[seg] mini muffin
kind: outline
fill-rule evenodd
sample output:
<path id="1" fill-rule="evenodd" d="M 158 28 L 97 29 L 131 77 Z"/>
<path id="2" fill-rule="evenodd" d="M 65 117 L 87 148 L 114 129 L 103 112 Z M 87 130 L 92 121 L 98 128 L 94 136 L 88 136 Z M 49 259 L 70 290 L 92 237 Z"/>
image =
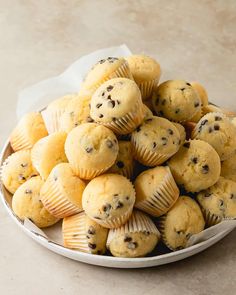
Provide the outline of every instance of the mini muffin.
<path id="1" fill-rule="evenodd" d="M 227 179 L 229 179 L 236 182 L 236 152 L 234 152 L 234 154 L 229 158 L 224 161 L 221 162 L 221 176 L 222 176 Z"/>
<path id="2" fill-rule="evenodd" d="M 184 143 L 186 139 L 186 132 L 184 126 L 179 123 L 173 122 L 174 126 L 176 127 L 179 132 L 180 136 L 180 145 L 182 146 Z"/>
<path id="3" fill-rule="evenodd" d="M 217 183 L 206 190 L 200 192 L 197 196 L 197 200 L 199 203 L 203 212 L 207 225 L 210 226 L 214 225 L 220 222 L 225 219 L 236 219 L 236 182 L 231 180 L 220 177 Z"/>
<path id="4" fill-rule="evenodd" d="M 209 104 L 205 106 L 203 106 L 202 111 L 202 113 L 203 115 L 214 112 L 215 113 L 222 113 L 226 116 L 230 118 L 232 118 L 236 116 L 236 112 L 225 108 L 219 107 L 213 104 Z"/>
<path id="5" fill-rule="evenodd" d="M 91 93 L 81 95 L 79 94 L 73 98 L 72 98 L 65 109 L 65 111 L 61 117 L 60 122 L 60 129 L 68 133 L 69 132 L 74 128 L 83 123 L 92 122 L 93 122 L 93 120 L 90 116 L 90 109 Z"/>
<path id="6" fill-rule="evenodd" d="M 220 164 L 220 159 L 217 153 L 211 145 L 206 142 L 199 140 L 186 141 L 183 146 L 181 146 L 178 152 L 168 161 L 168 165 L 177 184 L 184 187 L 186 191 L 193 192 L 198 192 L 211 186 L 215 184 L 219 178 L 220 174 L 221 165 Z"/>
<path id="7" fill-rule="evenodd" d="M 175 182 L 168 166 L 163 167 L 159 166 L 154 168 L 146 170 L 139 175 L 136 179 L 134 183 L 136 194 L 136 198 L 135 207 L 155 217 L 158 217 L 166 213 L 173 205 L 176 201 L 179 196 L 179 190 Z"/>
<path id="8" fill-rule="evenodd" d="M 154 116 L 143 121 L 143 122 L 132 134 L 131 140 L 134 153 L 134 158 L 138 161 L 144 165 L 149 166 L 154 166 L 159 165 L 163 163 L 174 154 L 178 151 L 180 144 L 180 135 L 177 129 L 171 122 L 164 118 Z"/>
<path id="9" fill-rule="evenodd" d="M 47 107 L 42 113 L 43 118 L 47 129 L 49 134 L 60 131 L 61 130 L 60 125 L 61 116 L 62 116 L 65 111 L 65 110 L 69 103 L 72 99 L 78 97 L 78 94 L 70 94 L 57 99 L 51 102 Z"/>
<path id="10" fill-rule="evenodd" d="M 148 56 L 142 55 L 132 55 L 126 58 L 126 60 L 127 60 L 133 77 L 135 81 L 140 89 L 142 95 L 142 99 L 144 100 L 148 99 L 151 95 L 155 86 L 158 84 L 160 78 L 161 72 L 160 66 L 158 62 L 154 59 Z"/>
<path id="11" fill-rule="evenodd" d="M 115 162 L 108 172 L 111 173 L 120 174 L 125 176 L 130 179 L 133 175 L 134 163 L 132 152 L 132 148 L 131 143 L 130 141 L 118 141 L 119 149 L 118 155 Z"/>
<path id="12" fill-rule="evenodd" d="M 33 166 L 31 160 L 31 154 L 30 150 L 21 150 L 19 151 L 14 153 L 9 156 L 4 162 L 1 168 L 0 175 L 1 173 L 1 179 L 3 183 L 6 188 L 10 193 L 14 194 L 18 187 L 31 177 L 37 175 L 38 173 L 34 167 Z"/>
<path id="13" fill-rule="evenodd" d="M 24 149 L 31 149 L 36 142 L 40 139 L 48 135 L 43 119 L 40 113 L 36 112 L 32 112 L 27 114 L 22 117 L 13 131 L 10 136 L 10 143 L 13 150 L 16 151 Z"/>
<path id="14" fill-rule="evenodd" d="M 133 131 L 142 121 L 144 117 L 143 110 L 143 105 L 140 91 L 138 87 L 135 82 L 129 79 L 123 78 L 116 78 L 108 81 L 101 85 L 96 91 L 93 95 L 91 101 L 91 108 L 90 115 L 93 120 L 100 124 L 104 125 L 112 130 L 118 134 L 127 134 Z"/>
<path id="15" fill-rule="evenodd" d="M 121 175 L 113 174 L 105 174 L 95 178 L 89 182 L 85 189 L 83 193 L 82 202 L 83 208 L 88 216 L 95 221 L 101 225 L 107 228 L 115 228 L 119 227 L 125 223 L 131 215 L 135 200 L 135 191 L 131 182 L 125 177 Z"/>
<path id="16" fill-rule="evenodd" d="M 153 100 L 153 106 L 158 115 L 165 117 L 170 120 L 178 122 L 191 121 L 191 118 L 200 110 L 201 106 L 201 102 L 199 97 L 197 93 L 191 85 L 191 84 L 185 81 L 181 80 L 169 80 L 159 85 L 153 95 L 152 102 Z"/>
<path id="17" fill-rule="evenodd" d="M 113 132 L 104 126 L 99 125 L 94 123 L 85 123 L 73 129 L 68 135 L 65 145 L 65 151 L 72 168 L 74 170 L 75 174 L 84 179 L 91 179 L 106 171 L 114 164 L 117 157 L 119 148 L 118 146 L 118 142 Z"/>
<path id="18" fill-rule="evenodd" d="M 180 196 L 179 198 L 172 208 L 166 214 L 161 217 L 159 221 L 159 229 L 161 233 L 163 242 L 165 243 L 168 248 L 174 251 L 182 249 L 187 247 L 188 241 L 191 236 L 200 232 L 204 230 L 205 222 L 201 211 L 199 206 L 194 200 L 187 196 Z"/>
<path id="19" fill-rule="evenodd" d="M 144 120 L 152 117 L 153 115 L 152 111 L 149 109 L 147 105 L 143 104 L 143 110 L 144 116 Z"/>
<path id="20" fill-rule="evenodd" d="M 70 166 L 69 163 L 60 163 L 52 169 L 51 173 L 42 187 L 40 195 L 41 195 L 41 199 L 46 209 L 54 216 L 59 218 L 63 218 L 83 211 L 82 206 L 82 194 L 85 188 L 86 184 L 79 178 L 75 175 Z"/>
<path id="21" fill-rule="evenodd" d="M 108 57 L 97 62 L 88 73 L 83 82 L 81 86 L 81 91 L 83 92 L 88 90 L 92 92 L 94 92 L 97 88 L 108 80 L 113 79 L 111 78 L 125 77 L 123 78 L 133 79 L 130 69 L 127 62 L 124 58 L 110 57 Z"/>
<path id="22" fill-rule="evenodd" d="M 58 164 L 64 162 L 68 162 L 68 161 L 65 154 L 64 147 L 65 142 L 67 134 L 64 132 L 56 132 L 44 138 L 39 140 L 34 146 L 32 149 L 31 156 L 32 161 L 33 165 L 39 173 L 43 180 L 46 180 L 50 173 L 53 168 L 54 167 Z"/>
<path id="23" fill-rule="evenodd" d="M 56 223 L 58 219 L 49 213 L 44 207 L 41 201 L 40 196 L 40 191 L 43 184 L 43 181 L 39 175 L 28 180 L 19 187 L 14 194 L 12 200 L 12 208 L 14 213 L 23 221 L 26 217 L 31 221 L 37 226 L 41 228 L 47 227 L 52 225 Z"/>
<path id="24" fill-rule="evenodd" d="M 91 219 L 83 212 L 63 219 L 62 230 L 64 245 L 65 247 L 77 250 L 88 253 L 101 255 L 105 253 L 106 249 L 106 244 L 108 232 L 108 229 L 103 227 Z"/>
<path id="25" fill-rule="evenodd" d="M 194 129 L 192 133 L 192 138 L 197 139 L 203 140 L 209 143 L 217 152 L 219 156 L 222 161 L 227 159 L 234 153 L 236 145 L 236 128 L 226 116 L 221 113 L 209 113 L 204 116 L 198 123 Z"/>
<path id="26" fill-rule="evenodd" d="M 195 90 L 198 94 L 201 101 L 201 103 L 202 107 L 203 107 L 207 106 L 209 102 L 208 99 L 208 95 L 206 89 L 199 83 L 195 81 L 194 81 L 190 83 L 191 85 Z"/>
<path id="27" fill-rule="evenodd" d="M 152 252 L 155 247 L 160 239 L 160 234 L 158 230 L 152 220 L 145 214 L 135 209 L 127 223 L 120 227 L 115 229 L 110 229 L 108 236 L 107 244 L 107 248 L 109 249 L 113 256 L 120 257 L 134 258 L 135 257 L 143 257 Z"/>

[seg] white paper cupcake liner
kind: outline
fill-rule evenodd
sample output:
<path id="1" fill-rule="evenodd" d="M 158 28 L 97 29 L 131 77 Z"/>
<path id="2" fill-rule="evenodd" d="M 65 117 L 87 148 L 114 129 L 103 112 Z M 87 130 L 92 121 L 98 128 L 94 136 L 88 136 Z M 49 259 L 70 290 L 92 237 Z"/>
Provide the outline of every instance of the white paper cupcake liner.
<path id="1" fill-rule="evenodd" d="M 52 175 L 49 175 L 47 181 L 43 186 L 40 196 L 44 206 L 51 214 L 58 218 L 62 218 L 76 214 L 84 210 L 81 209 L 83 208 L 79 208 L 70 201 L 61 191 L 59 186 L 57 182 L 54 180 Z"/>
<path id="2" fill-rule="evenodd" d="M 127 221 L 130 217 L 132 213 L 133 209 L 133 207 L 131 207 L 126 213 L 118 217 L 113 217 L 112 219 L 106 220 L 98 219 L 91 217 L 90 218 L 92 219 L 103 227 L 112 229 L 113 228 L 117 228 L 121 226 L 127 222 Z"/>
<path id="3" fill-rule="evenodd" d="M 174 204 L 177 200 L 179 196 L 179 190 L 169 169 L 168 167 L 169 172 L 163 180 L 162 182 L 153 193 L 153 194 L 148 197 L 147 199 L 142 201 L 135 204 L 135 207 L 155 217 L 158 217 L 166 213 Z"/>
<path id="4" fill-rule="evenodd" d="M 109 232 L 107 242 L 107 247 L 109 250 L 109 246 L 114 237 L 120 235 L 124 235 L 128 233 L 147 232 L 155 234 L 160 238 L 160 233 L 155 225 L 151 219 L 146 214 L 141 212 L 137 210 L 134 210 L 133 213 L 127 223 L 126 223 L 122 226 L 118 228 L 112 229 Z"/>
<path id="5" fill-rule="evenodd" d="M 137 84 L 140 89 L 142 95 L 142 99 L 145 100 L 151 97 L 154 87 L 158 84 L 159 80 L 160 79 L 153 79 L 155 80 L 145 81 L 147 82 L 137 83 Z"/>
<path id="6" fill-rule="evenodd" d="M 51 134 L 55 132 L 61 131 L 60 122 L 61 116 L 63 115 L 64 111 L 65 110 L 49 110 L 47 109 L 41 112 L 47 130 L 49 134 Z"/>
<path id="7" fill-rule="evenodd" d="M 38 172 L 39 172 L 40 176 L 42 176 L 41 165 L 41 159 L 44 147 L 48 140 L 48 137 L 43 137 L 45 138 L 40 139 L 40 141 L 38 141 L 34 147 L 31 152 L 31 158 L 33 166 L 35 167 Z"/>
<path id="8" fill-rule="evenodd" d="M 70 164 L 71 164 L 72 169 L 76 175 L 82 179 L 86 180 L 90 180 L 106 172 L 110 167 L 110 166 L 107 167 L 103 169 L 98 170 L 94 169 L 90 169 L 82 168 L 78 166 L 71 162 Z"/>
<path id="9" fill-rule="evenodd" d="M 86 229 L 85 231 L 86 225 L 86 216 L 84 212 L 80 213 L 66 218 L 65 217 L 63 221 L 62 228 L 63 240 L 65 247 L 77 250 L 84 252 L 89 253 L 91 252 L 89 247 L 88 246 L 88 241 L 86 235 Z"/>
<path id="10" fill-rule="evenodd" d="M 134 107 L 134 109 L 128 113 L 123 117 L 115 120 L 115 121 L 104 123 L 106 122 L 97 122 L 107 127 L 113 131 L 118 134 L 128 134 L 135 130 L 139 124 L 140 125 L 142 123 L 144 116 L 142 104 L 142 100 L 138 101 Z"/>
<path id="11" fill-rule="evenodd" d="M 131 140 L 132 145 L 134 158 L 139 162 L 144 165 L 152 167 L 159 165 L 163 163 L 168 159 L 169 159 L 171 155 L 159 154 L 155 152 L 151 152 L 146 149 L 146 148 L 142 146 L 142 142 L 141 144 L 137 143 L 137 142 L 133 136 Z"/>
<path id="12" fill-rule="evenodd" d="M 17 127 L 16 127 L 13 132 L 10 138 L 10 143 L 12 148 L 15 152 L 20 150 L 27 149 L 31 149 L 33 146 L 23 128 Z"/>

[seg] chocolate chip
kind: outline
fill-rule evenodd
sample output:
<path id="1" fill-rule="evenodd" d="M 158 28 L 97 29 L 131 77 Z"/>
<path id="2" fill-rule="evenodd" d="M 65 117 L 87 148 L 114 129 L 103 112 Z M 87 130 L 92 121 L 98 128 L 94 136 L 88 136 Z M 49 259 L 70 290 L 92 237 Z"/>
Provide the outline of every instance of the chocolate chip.
<path id="1" fill-rule="evenodd" d="M 175 110 L 175 114 L 177 114 L 181 111 L 180 110 L 179 108 Z"/>
<path id="2" fill-rule="evenodd" d="M 123 168 L 124 167 L 124 163 L 121 161 L 117 161 L 116 166 L 119 168 Z"/>
<path id="3" fill-rule="evenodd" d="M 161 104 L 164 106 L 166 103 L 166 99 L 163 99 Z"/>
<path id="4" fill-rule="evenodd" d="M 118 100 L 116 100 L 116 101 L 119 106 L 121 102 Z"/>
<path id="5" fill-rule="evenodd" d="M 194 107 L 197 107 L 201 104 L 199 102 L 195 102 L 194 105 Z"/>
<path id="6" fill-rule="evenodd" d="M 198 158 L 196 157 L 194 157 L 190 160 L 195 164 L 197 164 L 198 160 Z"/>
<path id="7" fill-rule="evenodd" d="M 168 133 L 171 135 L 175 134 L 174 133 L 172 129 L 168 129 Z"/>
<path id="8" fill-rule="evenodd" d="M 132 238 L 128 236 L 125 236 L 124 241 L 125 242 L 131 242 L 132 240 Z"/>
<path id="9" fill-rule="evenodd" d="M 219 206 L 222 207 L 224 206 L 224 201 L 220 199 L 219 202 Z"/>
<path id="10" fill-rule="evenodd" d="M 187 82 L 186 81 L 186 85 L 191 86 L 191 84 Z"/>
<path id="11" fill-rule="evenodd" d="M 113 108 L 115 107 L 115 101 L 112 100 L 108 101 L 108 105 L 107 103 L 108 107 Z"/>
<path id="12" fill-rule="evenodd" d="M 103 218 L 96 216 L 94 216 L 94 219 L 101 220 Z"/>
<path id="13" fill-rule="evenodd" d="M 55 175 L 53 176 L 54 180 L 55 181 L 59 180 L 58 179 L 57 175 Z"/>
<path id="14" fill-rule="evenodd" d="M 231 193 L 233 194 L 230 195 L 230 199 L 232 199 L 236 198 L 236 194 Z"/>
<path id="15" fill-rule="evenodd" d="M 102 105 L 102 103 L 98 103 L 97 105 L 96 103 L 96 108 L 100 108 Z"/>
<path id="16" fill-rule="evenodd" d="M 22 163 L 21 166 L 22 167 L 24 168 L 28 166 L 28 163 Z"/>
<path id="17" fill-rule="evenodd" d="M 104 115 L 103 114 L 99 114 L 99 118 L 103 118 Z"/>
<path id="18" fill-rule="evenodd" d="M 212 127 L 209 127 L 208 132 L 210 133 L 214 132 L 213 131 Z"/>
<path id="19" fill-rule="evenodd" d="M 205 197 L 210 197 L 212 194 L 213 193 L 207 192 L 206 192 L 204 196 Z"/>
<path id="20" fill-rule="evenodd" d="M 186 148 L 189 148 L 190 146 L 190 142 L 187 142 L 182 145 Z"/>
<path id="21" fill-rule="evenodd" d="M 207 174 L 209 171 L 209 166 L 208 165 L 204 165 L 203 167 L 202 165 L 202 172 L 203 174 Z"/>
<path id="22" fill-rule="evenodd" d="M 88 234 L 93 235 L 95 234 L 95 230 L 93 226 L 90 226 L 88 230 Z"/>
<path id="23" fill-rule="evenodd" d="M 93 150 L 93 148 L 92 147 L 88 147 L 85 149 L 87 153 L 91 153 Z"/>
<path id="24" fill-rule="evenodd" d="M 215 121 L 221 121 L 223 119 L 219 116 L 215 116 Z"/>
<path id="25" fill-rule="evenodd" d="M 179 235 L 184 233 L 181 229 L 180 231 L 177 231 L 175 232 Z"/>
<path id="26" fill-rule="evenodd" d="M 186 89 L 184 88 L 179 89 L 182 91 L 183 91 Z"/>
<path id="27" fill-rule="evenodd" d="M 112 208 L 111 204 L 107 203 L 106 205 L 103 205 L 102 210 L 105 212 L 109 212 Z"/>
<path id="28" fill-rule="evenodd" d="M 217 124 L 214 125 L 214 130 L 216 130 L 216 131 L 220 130 L 220 126 Z"/>
<path id="29" fill-rule="evenodd" d="M 112 195 L 115 197 L 119 196 L 119 194 L 115 193 L 117 194 Z"/>
<path id="30" fill-rule="evenodd" d="M 27 194 L 32 194 L 32 190 L 28 189 L 26 189 L 25 192 Z"/>
<path id="31" fill-rule="evenodd" d="M 206 119 L 205 119 L 201 121 L 200 125 L 203 126 L 209 121 Z"/>
<path id="32" fill-rule="evenodd" d="M 102 64 L 107 60 L 103 59 L 98 62 L 101 64 Z"/>
<path id="33" fill-rule="evenodd" d="M 87 122 L 90 122 L 88 123 L 93 122 L 95 121 L 90 117 L 87 117 Z"/>
<path id="34" fill-rule="evenodd" d="M 117 209 L 121 208 L 125 205 L 120 201 L 118 201 L 116 208 Z"/>
<path id="35" fill-rule="evenodd" d="M 144 121 L 146 122 L 150 122 L 154 119 L 151 118 L 149 118 Z"/>
<path id="36" fill-rule="evenodd" d="M 136 129 L 136 132 L 140 132 L 141 128 L 139 125 Z"/>
<path id="37" fill-rule="evenodd" d="M 107 91 L 110 92 L 114 87 L 111 85 L 110 84 L 107 88 Z"/>
<path id="38" fill-rule="evenodd" d="M 86 238 L 88 239 L 92 238 L 88 235 L 86 235 Z"/>
<path id="39" fill-rule="evenodd" d="M 95 245 L 97 244 L 89 243 L 88 242 L 88 247 L 92 249 L 96 249 L 97 246 Z"/>
<path id="40" fill-rule="evenodd" d="M 155 102 L 155 105 L 158 105 L 160 100 L 159 97 L 158 97 Z"/>
<path id="41" fill-rule="evenodd" d="M 153 148 L 156 148 L 157 145 L 156 142 L 153 142 L 152 145 Z"/>
<path id="42" fill-rule="evenodd" d="M 105 92 L 102 92 L 102 96 L 106 95 L 105 94 Z"/>
<path id="43" fill-rule="evenodd" d="M 126 196 L 126 200 L 129 200 L 129 196 Z"/>
<path id="44" fill-rule="evenodd" d="M 111 100 L 111 95 L 108 95 L 107 99 L 110 100 Z"/>
<path id="45" fill-rule="evenodd" d="M 19 179 L 20 180 L 26 180 L 26 178 L 21 174 L 20 173 L 18 177 Z"/>
<path id="46" fill-rule="evenodd" d="M 127 246 L 127 248 L 133 250 L 137 248 L 138 247 L 138 243 L 136 242 L 129 242 Z"/>
<path id="47" fill-rule="evenodd" d="M 107 140 L 106 143 L 106 144 L 108 148 L 112 148 L 114 145 L 112 141 L 111 140 Z"/>
<path id="48" fill-rule="evenodd" d="M 149 234 L 150 236 L 150 232 L 148 231 L 144 231 L 144 234 L 148 236 Z"/>
<path id="49" fill-rule="evenodd" d="M 168 139 L 166 137 L 162 137 L 161 140 L 163 141 L 162 145 L 165 145 L 163 146 L 167 145 Z"/>
<path id="50" fill-rule="evenodd" d="M 97 250 L 97 254 L 100 255 L 102 254 L 102 251 L 101 250 Z"/>

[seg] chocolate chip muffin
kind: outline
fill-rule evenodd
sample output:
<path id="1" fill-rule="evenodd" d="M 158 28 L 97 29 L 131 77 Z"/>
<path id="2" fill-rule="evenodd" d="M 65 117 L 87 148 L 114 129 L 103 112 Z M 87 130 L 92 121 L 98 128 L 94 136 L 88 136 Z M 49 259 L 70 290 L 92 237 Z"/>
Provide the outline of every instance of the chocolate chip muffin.
<path id="1" fill-rule="evenodd" d="M 91 219 L 83 212 L 63 219 L 62 230 L 63 239 L 65 247 L 77 250 L 88 253 L 101 255 L 105 253 L 106 249 L 106 244 L 108 232 L 108 229 L 103 227 Z"/>
<path id="2" fill-rule="evenodd" d="M 110 173 L 115 173 L 123 175 L 130 179 L 132 178 L 133 174 L 134 165 L 134 161 L 132 153 L 132 149 L 131 142 L 129 141 L 118 141 L 119 149 L 119 151 L 115 162 L 112 167 L 107 171 Z"/>
<path id="3" fill-rule="evenodd" d="M 17 189 L 17 188 L 30 178 L 37 175 L 38 173 L 34 167 L 33 167 L 31 159 L 31 154 L 30 150 L 21 150 L 19 151 L 14 153 L 9 156 L 4 162 L 2 166 L 0 171 L 1 179 L 4 185 L 9 192 L 13 194 Z"/>
<path id="4" fill-rule="evenodd" d="M 131 182 L 125 177 L 121 175 L 113 174 L 105 174 L 97 177 L 91 180 L 86 187 L 83 193 L 82 201 L 82 205 L 85 212 L 89 217 L 101 225 L 107 228 L 115 228 L 119 227 L 127 221 L 130 216 L 132 212 L 135 199 L 135 191 Z"/>
<path id="5" fill-rule="evenodd" d="M 118 134 L 127 134 L 133 131 L 142 121 L 144 117 L 143 110 L 143 105 L 140 91 L 138 87 L 134 81 L 126 78 L 116 78 L 108 81 L 101 85 L 96 91 L 93 95 L 91 101 L 91 108 L 90 115 L 92 119 L 96 122 L 105 126 L 109 128 Z"/>
<path id="6" fill-rule="evenodd" d="M 200 110 L 201 106 L 201 102 L 199 97 L 197 93 L 191 85 L 191 84 L 185 81 L 181 80 L 169 80 L 159 85 L 153 95 L 152 102 L 153 100 L 153 106 L 157 114 L 166 118 L 172 121 L 178 122 L 191 121 L 191 118 Z"/>
<path id="7" fill-rule="evenodd" d="M 234 153 L 236 145 L 236 128 L 232 123 L 226 116 L 221 113 L 209 113 L 202 117 L 194 129 L 192 133 L 192 138 L 202 140 L 207 142 L 218 152 L 219 156 L 222 161 L 227 159 Z"/>
<path id="8" fill-rule="evenodd" d="M 179 190 L 175 182 L 168 166 L 159 166 L 154 168 L 147 170 L 141 173 L 136 179 L 134 183 L 136 194 L 136 198 L 135 207 L 155 217 L 158 217 L 166 213 L 173 205 L 176 201 L 179 195 Z"/>
<path id="9" fill-rule="evenodd" d="M 100 86 L 108 80 L 112 79 L 113 78 L 124 77 L 129 79 L 133 79 L 130 69 L 127 62 L 124 58 L 113 57 L 109 57 L 100 60 L 93 66 L 86 76 L 81 86 L 81 90 L 79 91 L 83 92 L 88 90 L 92 92 L 93 92 Z"/>
<path id="10" fill-rule="evenodd" d="M 117 157 L 119 148 L 117 139 L 113 132 L 109 129 L 103 126 L 93 123 L 84 123 L 75 128 L 69 133 L 65 143 L 65 152 L 71 166 L 73 170 L 76 175 L 83 179 L 91 179 L 104 172 L 110 168 L 114 164 Z"/>
<path id="11" fill-rule="evenodd" d="M 140 89 L 142 95 L 142 99 L 145 100 L 149 98 L 150 98 L 154 88 L 158 83 L 160 78 L 161 72 L 160 66 L 158 62 L 154 59 L 148 56 L 144 55 L 132 55 L 126 58 L 126 60 L 127 60 L 133 77 L 135 81 Z"/>
<path id="12" fill-rule="evenodd" d="M 13 196 L 12 201 L 12 207 L 13 211 L 21 220 L 25 220 L 27 217 L 31 221 L 37 226 L 41 228 L 47 227 L 52 225 L 56 223 L 58 219 L 49 213 L 44 207 L 41 201 L 40 196 L 40 191 L 43 184 L 43 181 L 40 176 L 36 176 L 31 178 L 21 185 L 16 191 Z"/>
<path id="13" fill-rule="evenodd" d="M 184 126 L 179 123 L 173 122 L 174 126 L 176 127 L 179 132 L 180 136 L 180 145 L 182 146 L 184 143 L 186 139 L 186 132 Z"/>
<path id="14" fill-rule="evenodd" d="M 178 151 L 180 144 L 180 134 L 176 128 L 171 122 L 164 118 L 154 116 L 151 118 L 149 118 L 143 121 L 143 123 L 132 133 L 131 140 L 134 153 L 134 158 L 138 161 L 144 165 L 149 166 L 154 166 L 162 164 L 174 154 Z"/>
<path id="15" fill-rule="evenodd" d="M 177 184 L 184 187 L 186 191 L 193 192 L 198 192 L 211 186 L 215 184 L 219 178 L 220 174 L 221 165 L 220 164 L 220 159 L 217 153 L 211 145 L 206 142 L 199 140 L 193 140 L 191 141 L 186 141 L 183 146 L 181 146 L 178 152 L 168 161 L 168 165 Z"/>
<path id="16" fill-rule="evenodd" d="M 206 90 L 199 82 L 193 81 L 189 83 L 191 84 L 191 85 L 195 90 L 198 94 L 201 101 L 201 103 L 202 107 L 203 107 L 207 106 L 209 102 L 208 99 L 208 95 Z"/>
<path id="17" fill-rule="evenodd" d="M 225 219 L 236 219 L 236 182 L 231 180 L 220 177 L 216 184 L 212 186 L 206 190 L 200 192 L 197 196 L 197 200 L 199 203 L 203 212 L 207 225 L 210 226 L 214 225 Z"/>
<path id="18" fill-rule="evenodd" d="M 87 92 L 86 94 L 79 94 L 73 98 L 72 99 L 68 104 L 63 114 L 60 119 L 60 129 L 68 133 L 74 128 L 83 123 L 92 122 L 93 122 L 93 120 L 90 116 L 90 109 L 91 93 Z"/>
<path id="19" fill-rule="evenodd" d="M 41 189 L 40 196 L 44 206 L 51 214 L 58 218 L 62 218 L 78 213 L 82 211 L 82 194 L 86 186 L 85 182 L 75 175 L 71 168 L 69 163 L 60 163 L 53 168 L 49 176 L 46 181 L 43 185 Z"/>
<path id="20" fill-rule="evenodd" d="M 10 139 L 9 139 L 12 149 L 15 151 L 26 149 L 31 149 L 36 142 L 40 139 L 48 135 L 47 129 L 46 128 L 41 114 L 37 112 L 32 112 L 23 116 L 17 124 L 17 125 L 14 129 L 10 135 Z"/>
<path id="21" fill-rule="evenodd" d="M 137 257 L 141 257 L 145 256 L 153 250 L 157 244 L 160 239 L 160 234 L 154 223 L 152 221 L 147 215 L 135 209 L 127 223 L 120 227 L 109 231 L 107 242 L 107 248 L 109 249 L 113 256 L 120 257 L 126 257 L 130 258 Z"/>
<path id="22" fill-rule="evenodd" d="M 174 251 L 182 249 L 187 247 L 188 240 L 191 236 L 200 232 L 204 230 L 205 222 L 202 213 L 198 204 L 194 200 L 187 196 L 180 196 L 179 198 L 172 208 L 164 215 L 159 219 L 159 225 L 158 227 L 161 233 L 163 242 L 165 243 L 168 248 Z"/>

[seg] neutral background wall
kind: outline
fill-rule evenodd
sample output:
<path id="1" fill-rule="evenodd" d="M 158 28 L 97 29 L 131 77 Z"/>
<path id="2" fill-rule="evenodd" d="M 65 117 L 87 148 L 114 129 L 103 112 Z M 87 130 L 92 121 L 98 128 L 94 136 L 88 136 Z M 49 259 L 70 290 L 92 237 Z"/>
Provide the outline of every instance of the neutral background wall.
<path id="1" fill-rule="evenodd" d="M 43 79 L 58 74 L 79 57 L 96 49 L 126 43 L 133 52 L 150 54 L 159 61 L 163 70 L 162 80 L 174 78 L 182 78 L 188 80 L 197 80 L 205 85 L 213 102 L 236 109 L 236 53 L 236 1 L 192 0 L 167 1 L 143 0 L 130 1 L 120 0 L 83 1 L 63 0 L 0 0 L 0 114 L 1 118 L 0 131 L 0 144 L 3 143 L 16 121 L 15 112 L 18 91 L 23 88 Z M 24 235 L 9 218 L 0 204 L 0 294 L 111 294 L 186 294 L 225 294 L 230 295 L 236 293 L 236 231 L 208 250 L 192 258 L 173 264 L 155 268 L 140 270 L 110 270 L 78 263 L 56 255 L 41 247 Z"/>

